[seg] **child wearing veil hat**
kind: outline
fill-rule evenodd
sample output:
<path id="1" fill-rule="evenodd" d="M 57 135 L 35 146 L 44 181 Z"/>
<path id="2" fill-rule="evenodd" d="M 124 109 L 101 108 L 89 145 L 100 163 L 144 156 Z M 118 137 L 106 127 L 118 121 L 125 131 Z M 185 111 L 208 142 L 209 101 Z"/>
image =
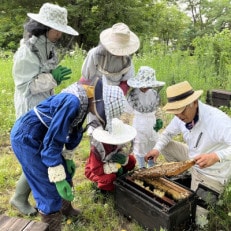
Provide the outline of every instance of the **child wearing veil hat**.
<path id="1" fill-rule="evenodd" d="M 125 173 L 134 169 L 136 162 L 134 156 L 130 154 L 128 146 L 125 146 L 132 141 L 136 135 L 136 129 L 131 126 L 126 124 L 121 120 L 117 118 L 112 118 L 111 123 L 107 124 L 106 128 L 104 130 L 101 126 L 94 129 L 92 134 L 93 138 L 91 144 L 90 155 L 86 163 L 85 168 L 85 176 L 92 181 L 95 185 L 98 191 L 104 195 L 110 193 L 114 191 L 114 186 L 113 182 L 117 179 L 116 178 Z M 111 112 L 108 109 L 106 117 L 110 117 Z"/>
<path id="2" fill-rule="evenodd" d="M 133 127 L 137 129 L 137 134 L 134 140 L 133 145 L 133 154 L 135 155 L 138 165 L 140 169 L 148 167 L 152 167 L 154 164 L 153 160 L 149 160 L 147 165 L 144 159 L 144 157 L 148 151 L 150 151 L 155 143 L 158 137 L 158 132 L 162 127 L 163 123 L 159 114 L 158 108 L 160 101 L 160 97 L 158 92 L 155 88 L 163 87 L 165 83 L 161 81 L 157 81 L 154 69 L 150 67 L 146 66 L 141 66 L 136 76 L 129 79 L 127 84 L 133 89 L 128 93 L 127 100 L 128 104 L 127 111 L 134 114 L 133 121 Z"/>

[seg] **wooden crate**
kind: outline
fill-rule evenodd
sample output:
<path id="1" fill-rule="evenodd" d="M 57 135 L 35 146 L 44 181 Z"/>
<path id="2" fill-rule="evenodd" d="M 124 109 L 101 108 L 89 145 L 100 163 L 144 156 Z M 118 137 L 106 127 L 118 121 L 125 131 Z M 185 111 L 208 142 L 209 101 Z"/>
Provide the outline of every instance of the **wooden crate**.
<path id="1" fill-rule="evenodd" d="M 224 106 L 231 107 L 231 91 L 227 91 L 223 90 L 214 89 L 212 90 L 207 91 L 207 94 L 206 103 L 213 106 L 217 107 Z"/>
<path id="2" fill-rule="evenodd" d="M 10 217 L 3 214 L 4 215 L 0 215 L 0 230 L 3 231 L 49 231 L 49 227 L 48 224 L 41 222 L 30 220 L 14 217 Z"/>

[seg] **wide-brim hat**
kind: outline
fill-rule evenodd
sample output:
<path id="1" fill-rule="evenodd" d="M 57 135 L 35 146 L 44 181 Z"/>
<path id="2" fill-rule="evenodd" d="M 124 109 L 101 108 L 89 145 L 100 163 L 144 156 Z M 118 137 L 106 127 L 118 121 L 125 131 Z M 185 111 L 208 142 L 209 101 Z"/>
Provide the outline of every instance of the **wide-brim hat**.
<path id="1" fill-rule="evenodd" d="M 42 5 L 38 14 L 32 13 L 27 13 L 28 17 L 42 24 L 51 28 L 67 34 L 74 35 L 78 35 L 78 32 L 71 27 L 67 25 L 67 10 L 64 8 L 50 3 L 46 3 Z"/>
<path id="2" fill-rule="evenodd" d="M 111 132 L 112 128 L 112 123 L 111 125 L 112 118 L 119 118 L 122 114 L 124 112 L 125 102 L 125 97 L 120 87 L 116 86 L 108 85 L 106 81 L 107 81 L 105 77 L 103 75 L 103 79 L 96 78 L 95 84 L 94 97 L 94 107 L 97 118 L 99 119 L 104 128 L 110 132 Z"/>
<path id="3" fill-rule="evenodd" d="M 165 82 L 159 81 L 157 81 L 155 73 L 155 71 L 153 68 L 146 66 L 141 66 L 136 76 L 129 79 L 128 79 L 127 83 L 130 87 L 137 88 L 143 88 L 156 87 L 160 87 L 165 85 Z"/>
<path id="4" fill-rule="evenodd" d="M 140 41 L 136 34 L 132 32 L 126 24 L 122 23 L 116 23 L 110 28 L 103 30 L 100 34 L 100 41 L 107 51 L 108 51 L 112 54 L 118 56 L 123 56 L 130 55 L 134 53 L 139 49 L 140 45 Z"/>
<path id="5" fill-rule="evenodd" d="M 96 128 L 93 132 L 92 134 L 94 139 L 95 139 L 100 142 L 108 144 L 117 145 L 124 144 L 134 139 L 137 133 L 136 129 L 133 127 L 124 123 L 122 122 L 124 121 L 117 119 L 119 118 L 113 118 L 112 121 L 112 131 L 110 132 L 106 130 L 105 130 L 101 127 Z"/>
<path id="6" fill-rule="evenodd" d="M 178 114 L 182 112 L 185 108 L 188 105 L 198 99 L 202 95 L 203 91 L 204 90 L 200 90 L 194 91 L 192 87 L 188 82 L 189 81 L 184 81 L 171 86 L 169 86 L 166 90 L 168 103 L 162 108 L 166 111 L 166 113 L 174 114 Z"/>

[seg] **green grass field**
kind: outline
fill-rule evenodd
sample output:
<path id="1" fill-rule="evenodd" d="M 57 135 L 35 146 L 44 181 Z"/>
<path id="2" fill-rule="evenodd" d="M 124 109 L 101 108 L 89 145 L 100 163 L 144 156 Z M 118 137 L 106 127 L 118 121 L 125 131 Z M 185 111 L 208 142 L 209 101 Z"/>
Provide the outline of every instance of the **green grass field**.
<path id="1" fill-rule="evenodd" d="M 75 161 L 78 166 L 74 179 L 75 196 L 74 205 L 82 210 L 82 214 L 77 223 L 71 220 L 63 221 L 63 230 L 94 231 L 140 231 L 145 230 L 133 220 L 129 221 L 115 210 L 113 197 L 109 197 L 106 202 L 100 199 L 96 204 L 94 201 L 94 190 L 91 185 L 91 182 L 85 178 L 84 173 L 85 162 L 89 153 L 89 142 L 88 137 L 84 135 L 83 140 L 76 151 Z M 1 68 L 0 77 L 1 81 L 0 88 L 0 140 L 1 144 L 0 149 L 0 214 L 5 214 L 11 216 L 23 217 L 29 220 L 29 217 L 23 216 L 9 205 L 9 200 L 15 189 L 15 184 L 21 173 L 21 168 L 16 159 L 11 149 L 10 145 L 9 136 L 11 128 L 15 120 L 13 99 L 14 95 L 14 85 L 11 73 L 13 61 L 12 55 L 8 58 L 0 58 L 0 64 Z M 203 89 L 205 94 L 208 89 L 219 88 L 215 81 L 199 77 L 197 64 L 193 57 L 180 54 L 174 54 L 167 56 L 160 57 L 150 54 L 142 56 L 134 56 L 135 69 L 138 70 L 139 67 L 144 65 L 153 67 L 156 71 L 157 79 L 166 82 L 167 85 L 187 79 L 195 89 Z M 63 88 L 79 79 L 81 75 L 81 67 L 84 57 L 81 51 L 77 50 L 76 56 L 71 57 L 67 57 L 60 63 L 72 68 L 72 79 L 62 83 L 56 90 L 56 94 Z M 221 218 L 215 213 L 214 217 L 217 216 L 217 222 L 220 222 L 221 230 L 231 230 L 230 224 L 231 208 L 224 205 L 224 211 Z M 161 90 L 162 104 L 166 103 L 165 91 L 165 87 Z M 223 201 L 230 204 L 231 196 L 227 196 Z M 171 117 L 164 115 L 165 126 Z M 34 204 L 34 198 L 30 197 L 31 203 Z M 230 195 L 231 187 L 229 187 L 227 195 Z M 39 220 L 38 216 L 31 219 Z M 214 229 L 205 228 L 208 230 L 214 231 Z M 204 102 L 206 94 L 202 98 Z"/>

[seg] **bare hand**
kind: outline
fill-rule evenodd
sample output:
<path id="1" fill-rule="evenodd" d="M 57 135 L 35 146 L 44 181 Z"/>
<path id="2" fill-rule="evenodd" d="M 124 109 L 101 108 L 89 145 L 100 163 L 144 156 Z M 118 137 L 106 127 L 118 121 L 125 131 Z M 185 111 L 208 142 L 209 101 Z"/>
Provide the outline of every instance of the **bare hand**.
<path id="1" fill-rule="evenodd" d="M 194 158 L 194 161 L 195 159 L 197 165 L 201 168 L 205 168 L 211 166 L 217 162 L 221 161 L 220 160 L 216 153 L 203 153 L 199 155 Z"/>
<path id="2" fill-rule="evenodd" d="M 153 159 L 153 160 L 155 163 L 159 155 L 159 151 L 155 149 L 153 149 L 147 153 L 144 158 L 145 158 L 145 160 L 147 163 L 149 159 Z"/>

